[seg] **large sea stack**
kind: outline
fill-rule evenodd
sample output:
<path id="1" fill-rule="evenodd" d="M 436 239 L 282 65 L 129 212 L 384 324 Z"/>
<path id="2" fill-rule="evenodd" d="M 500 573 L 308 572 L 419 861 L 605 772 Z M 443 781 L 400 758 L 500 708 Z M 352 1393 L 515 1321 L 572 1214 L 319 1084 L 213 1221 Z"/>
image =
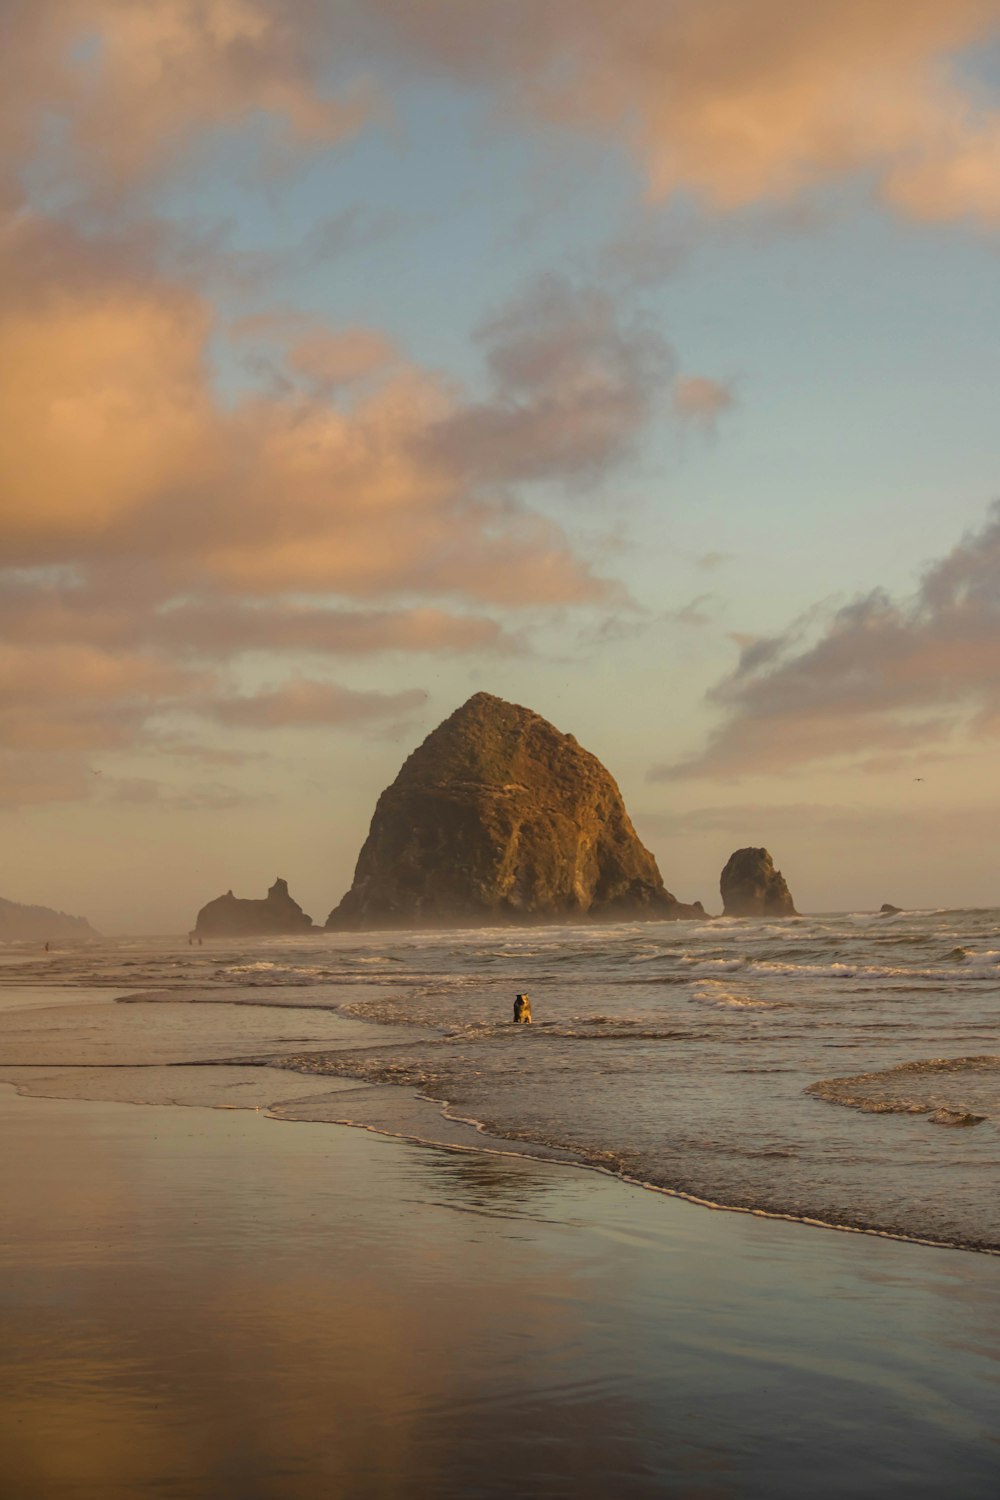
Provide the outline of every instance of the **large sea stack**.
<path id="1" fill-rule="evenodd" d="M 278 877 L 268 892 L 266 899 L 258 900 L 236 898 L 231 891 L 204 906 L 198 914 L 193 934 L 199 937 L 274 936 L 300 934 L 313 930 L 312 920 L 290 896 L 286 881 Z"/>
<path id="2" fill-rule="evenodd" d="M 395 781 L 381 794 L 357 864 L 353 885 L 326 922 L 329 929 L 352 929 L 570 921 L 588 919 L 669 919 L 704 916 L 701 906 L 683 906 L 665 888 L 655 860 L 636 835 L 614 779 L 596 758 L 533 711 L 479 692 L 434 730 L 404 764 Z"/>
<path id="3" fill-rule="evenodd" d="M 772 857 L 765 848 L 746 848 L 734 851 L 721 874 L 720 886 L 725 916 L 754 917 L 784 917 L 797 915 L 790 891 L 780 871 L 775 869 Z"/>

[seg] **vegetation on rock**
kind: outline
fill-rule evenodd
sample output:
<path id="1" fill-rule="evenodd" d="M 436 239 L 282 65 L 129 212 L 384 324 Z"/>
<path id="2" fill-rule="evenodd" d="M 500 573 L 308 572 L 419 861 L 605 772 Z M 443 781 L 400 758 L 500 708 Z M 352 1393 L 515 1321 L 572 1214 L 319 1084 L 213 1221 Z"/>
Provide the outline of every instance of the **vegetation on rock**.
<path id="1" fill-rule="evenodd" d="M 95 940 L 100 936 L 85 918 L 66 914 L 43 906 L 24 905 L 0 897 L 0 941 L 80 941 Z"/>
<path id="2" fill-rule="evenodd" d="M 479 692 L 434 730 L 404 764 L 394 782 L 380 796 L 349 892 L 326 921 L 328 929 L 633 918 L 702 917 L 701 906 L 683 906 L 666 890 L 653 855 L 639 842 L 614 779 L 596 758 L 533 711 Z"/>

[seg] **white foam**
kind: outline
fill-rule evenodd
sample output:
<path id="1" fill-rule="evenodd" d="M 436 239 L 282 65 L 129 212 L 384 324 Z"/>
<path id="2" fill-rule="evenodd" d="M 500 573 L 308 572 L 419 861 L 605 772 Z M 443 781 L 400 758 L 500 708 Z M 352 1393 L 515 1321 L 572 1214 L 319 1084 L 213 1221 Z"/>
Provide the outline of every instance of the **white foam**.
<path id="1" fill-rule="evenodd" d="M 762 1010 L 778 1009 L 778 1002 L 773 1001 L 726 988 L 722 981 L 706 980 L 693 994 L 692 999 L 730 1008 Z"/>

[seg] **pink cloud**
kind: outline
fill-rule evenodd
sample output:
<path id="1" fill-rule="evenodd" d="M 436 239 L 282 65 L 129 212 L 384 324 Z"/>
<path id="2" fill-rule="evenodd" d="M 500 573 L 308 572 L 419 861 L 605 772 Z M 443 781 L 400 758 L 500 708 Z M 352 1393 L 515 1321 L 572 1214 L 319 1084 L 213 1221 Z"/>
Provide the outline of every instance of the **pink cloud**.
<path id="1" fill-rule="evenodd" d="M 419 689 L 390 693 L 353 691 L 331 683 L 296 678 L 273 690 L 249 695 L 216 698 L 205 702 L 204 712 L 230 727 L 261 729 L 286 728 L 323 728 L 334 726 L 369 724 L 407 718 L 426 703 L 427 694 Z"/>
<path id="2" fill-rule="evenodd" d="M 483 472 L 501 481 L 599 475 L 624 457 L 648 422 L 673 372 L 673 355 L 664 338 L 645 322 L 625 320 L 609 293 L 553 275 L 540 279 L 502 313 L 484 325 L 479 334 L 493 386 L 488 400 L 467 404 L 443 417 L 428 433 L 429 451 L 444 465 L 463 473 Z"/>
<path id="3" fill-rule="evenodd" d="M 879 590 L 824 617 L 815 615 L 778 637 L 747 643 L 735 670 L 709 691 L 708 699 L 724 713 L 723 722 L 700 754 L 681 764 L 654 766 L 652 779 L 695 777 L 732 779 L 744 775 L 777 773 L 808 764 L 845 759 L 871 770 L 896 769 L 929 747 L 948 745 L 962 735 L 991 736 L 1000 725 L 1000 505 L 994 506 L 986 523 L 928 569 L 914 598 L 900 602 Z"/>
<path id="4" fill-rule="evenodd" d="M 673 397 L 674 411 L 683 419 L 700 423 L 709 428 L 713 428 L 718 418 L 735 404 L 735 398 L 731 384 L 702 376 L 691 375 L 679 377 L 674 386 Z"/>

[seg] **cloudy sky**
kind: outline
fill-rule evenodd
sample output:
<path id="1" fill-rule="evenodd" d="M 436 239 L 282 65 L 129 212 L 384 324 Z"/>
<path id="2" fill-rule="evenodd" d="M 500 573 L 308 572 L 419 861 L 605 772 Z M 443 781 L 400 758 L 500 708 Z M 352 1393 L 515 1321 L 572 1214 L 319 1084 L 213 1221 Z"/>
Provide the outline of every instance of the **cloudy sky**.
<path id="1" fill-rule="evenodd" d="M 183 931 L 203 902 L 227 888 L 259 896 L 278 873 L 320 922 L 346 887 L 378 793 L 429 729 L 481 688 L 537 709 L 610 767 L 673 892 L 717 906 L 718 871 L 735 846 L 766 843 L 805 910 L 1000 901 L 1000 0 L 267 0 L 5 0 L 0 23 L 0 896 L 83 912 L 105 931 Z"/>

